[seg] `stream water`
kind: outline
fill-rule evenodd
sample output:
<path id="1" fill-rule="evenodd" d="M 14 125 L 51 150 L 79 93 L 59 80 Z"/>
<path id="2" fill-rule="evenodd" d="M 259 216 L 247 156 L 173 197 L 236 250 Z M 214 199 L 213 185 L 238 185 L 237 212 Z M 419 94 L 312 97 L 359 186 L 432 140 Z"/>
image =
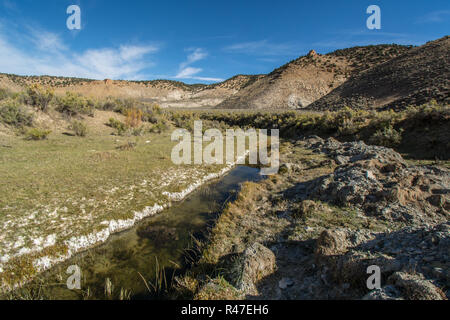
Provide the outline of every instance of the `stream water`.
<path id="1" fill-rule="evenodd" d="M 132 228 L 113 235 L 103 244 L 79 254 L 48 271 L 40 281 L 45 284 L 46 296 L 52 299 L 82 299 L 89 295 L 89 299 L 105 299 L 105 283 L 109 281 L 112 286 L 112 293 L 111 298 L 119 298 L 121 289 L 133 299 L 152 298 L 142 278 L 150 282 L 155 281 L 155 273 L 165 267 L 166 280 L 170 281 L 173 272 L 180 271 L 183 266 L 186 258 L 185 251 L 192 243 L 192 236 L 200 236 L 213 222 L 222 209 L 226 202 L 234 200 L 241 183 L 248 181 L 257 181 L 261 179 L 258 168 L 246 166 L 237 166 L 226 175 L 201 187 L 191 194 L 183 201 L 175 203 L 171 207 L 156 215 L 145 219 L 138 223 Z M 76 265 L 81 269 L 82 279 L 81 284 L 82 290 L 69 290 L 66 285 L 66 280 L 69 276 L 66 271 L 69 265 Z"/>

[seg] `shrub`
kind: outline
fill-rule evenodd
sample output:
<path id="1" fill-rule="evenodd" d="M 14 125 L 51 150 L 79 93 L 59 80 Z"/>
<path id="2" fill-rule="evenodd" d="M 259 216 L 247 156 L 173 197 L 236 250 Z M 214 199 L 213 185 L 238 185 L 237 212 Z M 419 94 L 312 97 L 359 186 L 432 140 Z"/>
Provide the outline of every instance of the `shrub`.
<path id="1" fill-rule="evenodd" d="M 169 128 L 167 124 L 164 122 L 160 122 L 150 127 L 149 132 L 152 133 L 157 133 L 159 134 L 165 131 Z"/>
<path id="2" fill-rule="evenodd" d="M 52 132 L 49 130 L 45 130 L 37 128 L 31 128 L 33 129 L 29 129 L 26 133 L 26 139 L 29 140 L 43 140 L 47 138 L 47 136 Z"/>
<path id="3" fill-rule="evenodd" d="M 123 102 L 119 99 L 114 98 L 112 97 L 108 97 L 99 107 L 103 110 L 113 111 L 116 112 L 120 113 L 124 113 L 124 107 Z"/>
<path id="4" fill-rule="evenodd" d="M 394 147 L 400 144 L 402 139 L 402 135 L 401 134 L 402 130 L 398 131 L 394 129 L 391 125 L 389 125 L 383 129 L 379 130 L 374 133 L 370 139 L 370 142 L 374 144 L 383 146 L 388 147 Z"/>
<path id="5" fill-rule="evenodd" d="M 0 101 L 5 99 L 9 97 L 10 95 L 9 91 L 5 90 L 7 89 L 0 88 Z"/>
<path id="6" fill-rule="evenodd" d="M 66 96 L 58 98 L 56 110 L 69 116 L 73 116 L 79 114 L 85 114 L 93 117 L 95 107 L 95 103 L 92 99 L 87 99 L 79 94 L 75 94 L 70 92 L 66 92 Z"/>
<path id="7" fill-rule="evenodd" d="M 49 104 L 53 98 L 54 94 L 53 90 L 47 88 L 47 89 L 42 88 L 41 86 L 37 84 L 32 84 L 34 85 L 29 86 L 27 90 L 27 102 L 32 106 L 36 107 L 40 110 L 45 112 L 46 111 Z"/>
<path id="8" fill-rule="evenodd" d="M 32 115 L 25 111 L 25 109 L 18 104 L 16 100 L 9 99 L 5 101 L 0 106 L 0 120 L 4 123 L 18 127 L 27 126 L 32 126 L 32 119 L 33 119 Z"/>
<path id="9" fill-rule="evenodd" d="M 142 110 L 134 108 L 132 108 L 127 110 L 125 115 L 126 115 L 125 123 L 128 127 L 135 128 L 139 127 L 142 121 L 142 114 L 143 116 Z"/>
<path id="10" fill-rule="evenodd" d="M 72 122 L 69 128 L 69 129 L 74 131 L 76 136 L 85 137 L 87 134 L 87 127 L 83 122 L 74 120 L 76 121 L 74 121 Z"/>
<path id="11" fill-rule="evenodd" d="M 108 124 L 111 127 L 117 130 L 117 134 L 119 135 L 123 135 L 127 130 L 128 128 L 125 123 L 122 122 L 113 118 L 110 118 Z"/>

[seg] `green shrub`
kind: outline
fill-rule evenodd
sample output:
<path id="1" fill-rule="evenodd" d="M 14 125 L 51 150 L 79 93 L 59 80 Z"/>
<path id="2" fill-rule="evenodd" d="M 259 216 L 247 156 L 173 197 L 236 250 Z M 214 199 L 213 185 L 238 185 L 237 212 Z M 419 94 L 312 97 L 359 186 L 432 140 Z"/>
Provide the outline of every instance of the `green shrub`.
<path id="1" fill-rule="evenodd" d="M 73 116 L 79 114 L 85 114 L 90 116 L 94 116 L 94 111 L 96 104 L 92 99 L 88 99 L 79 94 L 75 94 L 70 92 L 66 92 L 66 95 L 57 99 L 57 106 L 56 110 L 69 116 Z"/>
<path id="2" fill-rule="evenodd" d="M 37 128 L 32 128 L 27 131 L 25 135 L 27 140 L 35 140 L 35 141 L 39 140 L 43 140 L 47 138 L 47 136 L 52 132 L 49 130 L 45 130 Z"/>
<path id="3" fill-rule="evenodd" d="M 388 126 L 383 129 L 379 130 L 378 130 L 372 135 L 370 139 L 370 143 L 387 147 L 394 147 L 400 144 L 402 139 L 402 130 L 398 131 L 394 129 L 391 125 Z"/>
<path id="4" fill-rule="evenodd" d="M 19 105 L 17 101 L 10 99 L 6 99 L 8 100 L 3 101 L 0 107 L 0 121 L 6 124 L 11 125 L 18 127 L 27 126 L 31 126 L 33 118 L 32 115 L 25 111 L 23 107 Z"/>
<path id="5" fill-rule="evenodd" d="M 167 129 L 168 131 L 169 126 L 163 121 L 164 122 L 160 122 L 150 127 L 149 132 L 152 133 L 157 133 L 159 134 L 165 132 Z"/>
<path id="6" fill-rule="evenodd" d="M 49 104 L 53 98 L 54 94 L 53 90 L 47 88 L 47 89 L 42 88 L 41 86 L 37 84 L 32 84 L 34 85 L 29 86 L 27 90 L 27 103 L 31 105 L 32 106 L 36 107 L 40 110 L 45 112 L 46 111 Z"/>
<path id="7" fill-rule="evenodd" d="M 128 129 L 128 128 L 125 123 L 122 122 L 113 118 L 110 118 L 108 123 L 108 127 L 109 126 L 117 130 L 117 134 L 119 135 L 123 135 Z"/>
<path id="8" fill-rule="evenodd" d="M 87 134 L 87 127 L 83 122 L 75 120 L 75 121 L 72 122 L 69 128 L 70 130 L 74 131 L 74 132 L 76 136 L 85 137 Z"/>

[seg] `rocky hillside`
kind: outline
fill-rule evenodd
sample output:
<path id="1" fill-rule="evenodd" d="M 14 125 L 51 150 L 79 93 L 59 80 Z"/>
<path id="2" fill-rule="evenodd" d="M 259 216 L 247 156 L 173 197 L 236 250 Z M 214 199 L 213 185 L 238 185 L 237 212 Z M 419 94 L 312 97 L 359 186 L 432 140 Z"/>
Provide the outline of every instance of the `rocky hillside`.
<path id="1" fill-rule="evenodd" d="M 111 80 L 107 79 L 100 81 L 87 79 L 44 76 L 20 76 L 8 74 L 0 74 L 0 87 L 9 89 L 13 91 L 21 91 L 27 86 L 35 83 L 54 88 L 56 94 L 63 94 L 68 91 L 80 93 L 87 96 L 98 98 L 114 97 L 125 98 L 132 98 L 156 103 L 163 107 L 207 107 L 214 106 L 221 102 L 228 97 L 236 93 L 261 77 L 258 75 L 238 75 L 220 83 L 210 85 L 198 84 L 189 85 L 178 81 L 164 80 L 142 81 L 133 81 Z"/>
<path id="2" fill-rule="evenodd" d="M 337 51 L 324 55 L 320 55 L 313 50 L 307 55 L 294 60 L 275 70 L 269 74 L 260 78 L 220 104 L 217 108 L 256 109 L 274 108 L 278 109 L 297 108 L 303 108 L 327 94 L 332 90 L 338 87 L 351 77 L 377 65 L 381 64 L 410 50 L 411 47 L 395 45 L 379 45 L 375 46 L 357 47 Z"/>
<path id="3" fill-rule="evenodd" d="M 347 105 L 353 108 L 391 108 L 400 109 L 412 105 L 418 105 L 426 103 L 433 99 L 442 104 L 450 104 L 450 36 L 445 37 L 428 43 L 420 47 L 414 48 L 395 58 L 385 63 L 379 64 L 365 72 L 359 73 L 328 94 L 308 107 L 315 110 L 335 110 Z"/>

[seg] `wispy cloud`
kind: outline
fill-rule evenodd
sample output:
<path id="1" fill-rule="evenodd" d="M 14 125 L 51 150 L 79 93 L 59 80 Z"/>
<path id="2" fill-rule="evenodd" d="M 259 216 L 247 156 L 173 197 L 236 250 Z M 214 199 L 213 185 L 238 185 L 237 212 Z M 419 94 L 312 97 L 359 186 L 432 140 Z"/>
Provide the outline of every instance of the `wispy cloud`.
<path id="1" fill-rule="evenodd" d="M 201 48 L 191 48 L 186 50 L 191 52 L 188 56 L 186 61 L 180 64 L 180 68 L 182 69 L 195 62 L 204 59 L 208 56 L 208 53 Z"/>
<path id="2" fill-rule="evenodd" d="M 230 45 L 225 47 L 224 50 L 231 53 L 241 53 L 250 55 L 265 56 L 278 56 L 297 55 L 301 53 L 304 48 L 300 45 L 296 43 L 273 43 L 267 40 L 260 40 L 258 41 L 243 42 Z"/>
<path id="3" fill-rule="evenodd" d="M 191 67 L 190 65 L 198 61 L 205 59 L 209 55 L 204 49 L 200 48 L 190 48 L 185 51 L 190 52 L 187 57 L 186 61 L 182 62 L 179 67 L 179 72 L 172 78 L 181 79 L 191 79 L 203 81 L 211 81 L 215 82 L 222 81 L 225 79 L 220 78 L 206 77 L 198 76 L 198 74 L 204 70 L 201 68 Z"/>
<path id="4" fill-rule="evenodd" d="M 48 75 L 102 79 L 106 78 L 117 79 L 136 79 L 142 77 L 142 72 L 153 64 L 146 59 L 149 54 L 157 52 L 159 47 L 155 45 L 123 45 L 113 48 L 87 49 L 81 52 L 74 52 L 63 42 L 58 34 L 42 30 L 28 29 L 20 34 L 25 41 L 18 41 L 4 25 L 0 25 L 0 72 L 13 73 L 25 75 Z"/>
<path id="5" fill-rule="evenodd" d="M 419 23 L 438 23 L 443 22 L 450 18 L 450 10 L 437 10 L 439 11 L 434 11 L 427 14 L 419 18 L 416 22 Z"/>

